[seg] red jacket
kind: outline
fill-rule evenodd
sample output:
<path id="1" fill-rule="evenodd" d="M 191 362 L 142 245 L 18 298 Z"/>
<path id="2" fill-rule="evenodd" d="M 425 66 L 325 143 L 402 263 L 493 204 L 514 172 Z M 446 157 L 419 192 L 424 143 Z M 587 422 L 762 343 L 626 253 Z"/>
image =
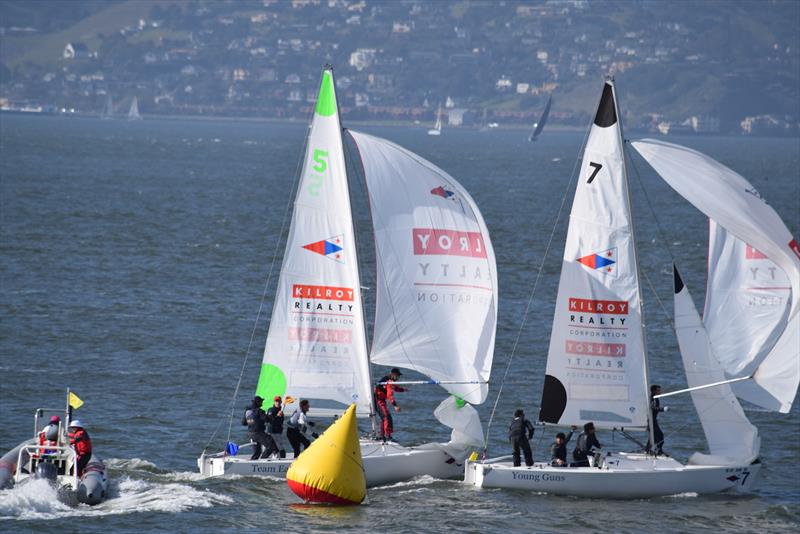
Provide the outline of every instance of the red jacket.
<path id="1" fill-rule="evenodd" d="M 397 405 L 394 397 L 394 391 L 400 392 L 404 392 L 405 388 L 392 384 L 393 380 L 387 375 L 380 379 L 378 384 L 375 389 L 375 396 L 377 401 L 382 402 L 388 402 L 393 405 Z"/>
<path id="2" fill-rule="evenodd" d="M 92 452 L 92 447 L 91 440 L 88 434 L 84 429 L 81 428 L 76 430 L 76 432 L 68 434 L 70 441 L 78 456 L 90 455 Z"/>

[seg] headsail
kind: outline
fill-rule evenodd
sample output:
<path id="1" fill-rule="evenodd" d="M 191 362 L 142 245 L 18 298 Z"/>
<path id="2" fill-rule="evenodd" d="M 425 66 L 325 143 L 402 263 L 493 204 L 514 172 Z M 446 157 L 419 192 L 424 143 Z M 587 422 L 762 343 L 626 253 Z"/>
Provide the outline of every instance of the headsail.
<path id="1" fill-rule="evenodd" d="M 457 181 L 433 164 L 389 141 L 351 130 L 363 163 L 375 232 L 378 288 L 375 326 L 371 362 L 416 370 L 434 379 L 466 383 L 442 385 L 451 393 L 473 404 L 483 402 L 486 398 L 494 348 L 497 312 L 497 280 L 495 258 L 488 232 L 480 212 L 471 197 Z"/>
<path id="2" fill-rule="evenodd" d="M 738 465 L 750 463 L 758 457 L 760 442 L 757 428 L 750 423 L 728 384 L 723 384 L 714 387 L 692 391 L 691 395 L 708 443 L 710 456 L 698 453 L 692 456 L 690 463 L 721 465 Z M 674 267 L 674 284 L 675 328 L 689 388 L 724 381 L 726 377 L 714 354 L 714 350 L 689 292 L 685 286 L 676 267 Z"/>
<path id="3" fill-rule="evenodd" d="M 624 427 L 644 429 L 648 423 L 648 395 L 646 391 L 646 365 L 637 267 L 621 135 L 612 82 L 606 82 L 596 116 L 587 142 L 570 217 L 550 343 L 540 415 L 540 421 L 575 426 L 592 420 L 600 428 Z"/>
<path id="4" fill-rule="evenodd" d="M 332 72 L 325 69 L 309 136 L 303 170 L 298 189 L 256 394 L 268 400 L 277 395 L 337 401 L 345 405 L 355 402 L 360 413 L 371 413 L 371 391 L 356 250 L 340 126 Z"/>
<path id="5" fill-rule="evenodd" d="M 715 344 L 715 350 L 729 377 L 753 375 L 753 380 L 737 383 L 732 387 L 739 397 L 766 408 L 788 413 L 800 383 L 800 282 L 800 247 L 776 212 L 746 179 L 708 156 L 681 146 L 654 140 L 643 140 L 631 143 L 669 185 L 707 216 L 730 233 L 730 237 L 716 236 L 710 260 L 725 259 L 721 256 L 728 246 L 740 250 L 729 254 L 747 254 L 747 248 L 735 243 L 726 244 L 727 238 L 734 237 L 748 245 L 754 255 L 763 255 L 776 265 L 786 276 L 790 293 L 781 303 L 783 309 L 778 312 L 782 317 L 777 327 L 764 326 L 758 333 L 765 345 L 755 349 L 752 340 L 724 354 Z M 741 262 L 725 265 L 721 262 L 710 273 L 709 293 L 715 292 L 720 285 L 729 290 L 735 290 Z M 725 313 L 719 320 L 725 320 L 742 310 L 726 305 L 722 313 L 717 306 L 720 297 L 712 294 L 707 314 Z M 718 326 L 709 331 L 714 344 L 722 333 Z M 709 317 L 705 319 L 711 327 L 717 319 Z"/>

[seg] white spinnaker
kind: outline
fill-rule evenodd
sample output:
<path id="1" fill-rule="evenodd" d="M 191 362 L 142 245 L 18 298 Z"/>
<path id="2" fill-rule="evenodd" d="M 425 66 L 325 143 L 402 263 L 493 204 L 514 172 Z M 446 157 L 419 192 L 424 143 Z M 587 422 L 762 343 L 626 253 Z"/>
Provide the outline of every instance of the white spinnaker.
<path id="1" fill-rule="evenodd" d="M 634 147 L 670 186 L 699 210 L 734 236 L 759 251 L 781 269 L 788 279 L 791 294 L 784 304 L 788 308 L 780 336 L 770 351 L 749 351 L 747 346 L 720 357 L 727 375 L 733 377 L 745 376 L 754 373 L 753 380 L 736 383 L 733 388 L 739 397 L 769 409 L 787 413 L 790 409 L 800 383 L 800 345 L 797 341 L 800 320 L 800 247 L 774 209 L 767 204 L 747 180 L 730 169 L 702 153 L 681 146 L 654 140 L 643 140 L 631 143 Z M 727 308 L 721 313 L 728 314 L 736 312 Z M 727 280 L 725 284 L 734 284 L 734 280 Z"/>
<path id="2" fill-rule="evenodd" d="M 495 257 L 487 229 L 479 210 L 471 197 L 457 181 L 433 164 L 389 141 L 351 130 L 363 164 L 375 233 L 378 286 L 374 337 L 371 355 L 371 362 L 416 370 L 434 379 L 465 383 L 442 385 L 447 391 L 473 404 L 484 402 L 487 394 L 495 340 L 497 312 L 497 285 Z"/>
<path id="3" fill-rule="evenodd" d="M 645 428 L 648 423 L 648 400 L 638 278 L 623 152 L 612 84 L 607 82 L 588 138 L 571 213 L 563 260 L 549 349 L 539 420 L 562 425 L 580 425 L 591 420 L 599 428 Z"/>
<path id="4" fill-rule="evenodd" d="M 334 400 L 345 404 L 356 403 L 360 414 L 372 413 L 371 389 L 356 249 L 341 134 L 332 73 L 325 69 L 315 114 L 312 121 L 302 175 L 298 189 L 266 344 L 257 393 L 270 402 L 276 386 L 285 379 L 285 390 L 275 393 L 300 398 Z"/>
<path id="5" fill-rule="evenodd" d="M 708 443 L 710 455 L 695 453 L 690 459 L 690 463 L 710 465 L 737 465 L 748 464 L 758 457 L 760 442 L 757 428 L 750 423 L 728 383 L 717 386 L 692 391 L 691 395 Z M 683 283 L 678 270 L 674 267 L 675 287 L 674 304 L 675 328 L 689 388 L 725 381 L 725 374 L 716 357 L 707 333 L 689 292 Z"/>

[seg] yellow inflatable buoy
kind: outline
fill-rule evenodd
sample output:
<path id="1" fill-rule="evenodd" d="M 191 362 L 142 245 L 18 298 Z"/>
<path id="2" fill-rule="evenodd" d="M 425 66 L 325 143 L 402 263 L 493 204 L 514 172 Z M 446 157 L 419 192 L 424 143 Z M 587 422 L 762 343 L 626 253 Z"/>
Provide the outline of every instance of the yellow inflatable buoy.
<path id="1" fill-rule="evenodd" d="M 341 418 L 332 425 L 304 451 L 292 464 L 287 472 L 286 479 L 291 490 L 306 502 L 342 505 L 352 505 L 361 503 L 366 498 L 366 481 L 364 473 L 358 436 L 356 416 L 356 405 L 352 404 Z"/>

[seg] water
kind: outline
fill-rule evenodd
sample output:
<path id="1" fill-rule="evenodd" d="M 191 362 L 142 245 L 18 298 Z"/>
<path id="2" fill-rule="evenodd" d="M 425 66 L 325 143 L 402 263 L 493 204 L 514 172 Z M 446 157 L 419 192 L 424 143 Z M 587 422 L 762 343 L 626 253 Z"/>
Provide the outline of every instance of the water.
<path id="1" fill-rule="evenodd" d="M 369 491 L 368 504 L 344 510 L 301 505 L 282 481 L 245 478 L 200 480 L 194 462 L 220 421 L 222 440 L 229 430 L 225 413 L 249 346 L 250 353 L 236 414 L 255 386 L 271 302 L 269 294 L 257 326 L 255 322 L 273 255 L 283 253 L 277 242 L 307 124 L 146 120 L 141 122 L 4 115 L 0 117 L 0 279 L 2 286 L 0 333 L 0 452 L 11 448 L 29 435 L 34 408 L 62 406 L 65 388 L 70 385 L 87 403 L 79 412 L 112 474 L 112 498 L 97 507 L 69 508 L 54 501 L 47 488 L 34 486 L 0 492 L 0 531 L 53 531 L 66 519 L 86 533 L 122 530 L 215 532 L 223 529 L 320 532 L 384 529 L 416 531 L 573 531 L 577 529 L 640 532 L 657 530 L 796 531 L 800 523 L 800 486 L 788 470 L 800 453 L 800 421 L 797 406 L 789 416 L 756 411 L 749 414 L 763 435 L 763 478 L 754 495 L 679 496 L 645 501 L 593 501 L 500 490 L 480 490 L 427 477 Z M 486 422 L 518 334 L 519 340 L 490 433 L 490 454 L 506 454 L 505 430 L 515 407 L 537 414 L 569 200 L 565 208 L 525 326 L 520 330 L 521 319 L 584 135 L 548 131 L 535 145 L 525 142 L 527 132 L 446 131 L 439 139 L 425 135 L 425 129 L 367 127 L 363 130 L 394 140 L 451 172 L 467 187 L 483 211 L 497 252 L 501 301 L 493 380 L 488 402 L 479 409 Z M 671 314 L 671 254 L 676 257 L 697 302 L 701 302 L 705 279 L 706 221 L 636 160 L 630 176 L 643 269 Z M 796 236 L 800 231 L 800 143 L 789 139 L 689 138 L 676 140 L 712 155 L 747 176 L 775 208 Z M 644 292 L 652 377 L 667 391 L 685 386 L 675 342 L 664 312 L 649 289 Z M 403 444 L 447 439 L 447 432 L 429 415 L 444 395 L 435 387 L 418 387 L 398 397 L 404 409 L 396 418 L 397 437 Z M 669 399 L 671 410 L 660 418 L 670 452 L 682 459 L 705 444 L 688 396 Z M 363 284 L 375 288 L 363 186 L 354 185 L 354 204 L 365 263 Z M 538 430 L 533 442 L 535 456 L 541 458 L 553 436 Z M 620 437 L 601 432 L 602 443 L 627 447 Z M 231 436 L 244 440 L 242 428 L 234 424 Z M 665 234 L 658 234 L 653 210 Z"/>

